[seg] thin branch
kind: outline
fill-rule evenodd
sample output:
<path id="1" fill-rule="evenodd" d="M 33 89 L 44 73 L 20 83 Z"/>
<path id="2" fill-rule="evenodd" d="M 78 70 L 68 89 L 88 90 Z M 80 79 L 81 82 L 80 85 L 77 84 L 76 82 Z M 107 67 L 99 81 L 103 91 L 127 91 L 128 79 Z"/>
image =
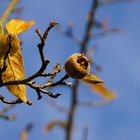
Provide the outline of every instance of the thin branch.
<path id="1" fill-rule="evenodd" d="M 54 94 L 49 91 L 45 90 L 41 88 L 41 85 L 36 85 L 30 82 L 28 83 L 26 83 L 26 84 L 36 91 L 38 96 L 38 99 L 41 99 L 42 95 L 41 97 L 41 93 L 46 94 L 51 97 L 54 98 L 56 98 L 62 94 L 57 93 L 55 94 Z"/>
<path id="2" fill-rule="evenodd" d="M 88 14 L 88 20 L 86 26 L 86 28 L 83 40 L 81 46 L 81 52 L 86 52 L 87 50 L 87 46 L 89 42 L 92 30 L 93 27 L 95 23 L 95 16 L 99 1 L 97 0 L 93 0 L 92 3 L 91 9 L 90 10 Z"/>
<path id="3" fill-rule="evenodd" d="M 9 4 L 5 10 L 0 18 L 1 23 L 4 24 L 5 24 L 5 23 L 7 19 L 10 15 L 15 9 L 17 5 L 19 2 L 19 0 L 11 0 Z"/>
<path id="4" fill-rule="evenodd" d="M 104 100 L 100 100 L 102 101 L 78 101 L 78 105 L 80 106 L 87 107 L 99 107 L 103 106 L 108 103 L 112 101 Z"/>
<path id="5" fill-rule="evenodd" d="M 82 40 L 75 35 L 71 30 L 71 32 L 66 30 L 66 31 L 63 30 L 59 27 L 58 31 L 63 35 L 67 37 L 77 44 L 81 46 Z"/>
<path id="6" fill-rule="evenodd" d="M 60 85 L 65 85 L 69 86 L 72 84 L 68 82 L 64 82 L 64 79 L 65 81 L 68 77 L 66 74 L 65 76 L 56 82 L 54 84 L 51 80 L 51 83 L 49 78 L 49 82 L 48 82 L 45 84 L 39 85 L 32 83 L 34 82 L 29 82 L 25 84 L 36 90 L 38 97 L 38 99 L 41 99 L 42 98 L 41 93 L 46 94 L 51 97 L 54 98 L 56 98 L 62 94 L 58 93 L 54 94 L 49 91 L 45 90 L 46 87 L 54 87 Z"/>
<path id="7" fill-rule="evenodd" d="M 70 110 L 68 116 L 67 124 L 66 131 L 66 138 L 64 139 L 68 140 L 72 140 L 72 133 L 74 121 L 74 118 L 77 105 L 77 100 L 78 92 L 79 82 L 78 81 L 74 81 L 72 89 L 71 102 Z"/>
<path id="8" fill-rule="evenodd" d="M 60 66 L 60 64 L 58 63 L 54 66 L 53 71 L 53 73 L 50 77 L 48 81 L 48 83 L 52 83 L 53 79 L 55 78 L 57 73 L 61 72 L 64 67 L 65 66 Z"/>
<path id="9" fill-rule="evenodd" d="M 88 132 L 89 130 L 87 126 L 85 126 L 83 131 L 83 135 L 82 140 L 88 140 Z"/>
<path id="10" fill-rule="evenodd" d="M 0 111 L 0 115 L 4 114 L 15 106 L 16 105 L 10 105 L 4 108 Z"/>
<path id="11" fill-rule="evenodd" d="M 78 97 L 78 93 L 79 83 L 80 85 L 79 81 L 75 80 L 75 81 L 72 87 L 72 93 L 71 102 L 70 111 L 68 117 L 67 123 L 66 134 L 66 138 L 64 139 L 68 140 L 72 140 L 72 130 L 74 122 L 74 118 L 75 114 L 78 101 L 77 102 Z M 81 49 L 80 52 L 82 53 L 86 53 L 87 51 L 87 47 L 90 40 L 90 36 L 94 25 L 95 23 L 95 14 L 98 7 L 98 0 L 93 0 L 92 3 L 91 8 L 89 12 L 88 19 L 86 26 L 86 28 L 83 40 L 81 45 Z"/>
<path id="12" fill-rule="evenodd" d="M 65 82 L 63 81 L 69 78 L 66 74 L 65 76 L 61 78 L 61 79 L 56 82 L 53 83 L 51 79 L 51 82 L 49 78 L 49 82 L 45 83 L 47 84 L 38 85 L 31 81 L 32 82 L 22 82 L 25 80 L 21 81 L 23 80 L 19 81 L 20 80 L 15 81 L 12 81 L 6 82 L 0 85 L 4 86 L 7 85 L 11 84 L 9 85 L 23 84 L 27 85 L 36 91 L 37 95 L 38 95 L 38 99 L 41 99 L 42 98 L 41 93 L 46 94 L 51 97 L 54 98 L 56 98 L 62 94 L 57 93 L 55 94 L 54 94 L 49 91 L 48 91 L 43 88 L 50 87 L 54 87 L 60 85 L 64 85 L 69 86 L 72 84 L 68 82 Z M 21 103 L 21 100 L 19 103 L 19 100 L 9 101 L 2 98 L 1 97 L 1 101 L 8 104 L 14 104 Z M 56 69 L 54 73 L 53 71 L 51 76 L 53 77 L 62 70 L 62 67 L 60 67 L 60 68 L 57 72 Z M 32 103 L 29 101 L 26 103 L 30 105 Z"/>
<path id="13" fill-rule="evenodd" d="M 52 107 L 53 107 L 59 111 L 65 113 L 63 114 L 68 114 L 69 113 L 68 109 L 65 108 L 64 105 L 60 104 L 59 103 L 55 101 L 55 102 L 51 100 L 48 100 L 48 102 L 51 106 Z"/>
<path id="14" fill-rule="evenodd" d="M 103 6 L 114 4 L 127 3 L 133 2 L 137 2 L 137 0 L 102 0 L 101 2 L 100 0 L 100 5 Z"/>
<path id="15" fill-rule="evenodd" d="M 3 119 L 7 120 L 8 121 L 12 121 L 16 119 L 16 115 L 14 114 L 10 115 L 0 115 L 0 118 Z"/>
<path id="16" fill-rule="evenodd" d="M 19 104 L 23 102 L 19 99 L 15 99 L 17 100 L 10 101 L 4 98 L 5 97 L 0 95 L 0 99 L 3 103 L 10 104 Z M 28 105 L 32 105 L 32 102 L 28 100 L 27 103 Z"/>
<path id="17" fill-rule="evenodd" d="M 45 41 L 47 37 L 50 30 L 58 24 L 56 21 L 51 21 L 43 36 L 43 37 Z"/>
<path id="18" fill-rule="evenodd" d="M 65 76 L 60 79 L 61 80 L 56 81 L 58 82 L 52 83 L 51 87 L 52 85 L 53 87 L 58 85 L 62 85 L 71 86 L 73 84 L 69 82 L 65 82 L 63 81 L 69 78 L 69 76 L 67 75 L 68 74 L 64 75 Z"/>
<path id="19" fill-rule="evenodd" d="M 30 132 L 33 128 L 33 124 L 31 123 L 29 123 L 21 133 L 19 139 L 20 140 L 27 140 L 28 136 L 30 133 Z"/>
<path id="20" fill-rule="evenodd" d="M 54 98 L 56 98 L 62 94 L 57 93 L 55 94 L 54 94 L 44 88 L 49 87 L 54 87 L 60 85 L 64 85 L 68 86 L 71 84 L 67 82 L 65 82 L 63 81 L 67 79 L 70 78 L 66 75 L 59 80 L 55 82 L 53 82 L 53 81 L 57 74 L 61 72 L 64 68 L 64 66 L 60 66 L 60 64 L 56 64 L 54 67 L 52 72 L 50 73 L 45 73 L 45 71 L 49 63 L 49 60 L 46 59 L 43 51 L 48 35 L 49 31 L 58 24 L 54 21 L 51 21 L 48 27 L 42 35 L 41 31 L 38 29 L 35 30 L 40 39 L 40 43 L 38 45 L 38 49 L 42 64 L 39 70 L 35 73 L 30 76 L 29 77 L 22 80 L 16 80 L 4 82 L 1 79 L 0 87 L 6 86 L 9 85 L 15 85 L 22 84 L 27 85 L 36 91 L 37 95 L 38 95 L 38 99 L 41 99 L 41 93 L 46 94 L 51 97 Z M 35 84 L 37 82 L 33 81 L 33 80 L 39 77 L 45 77 L 48 76 L 50 77 L 47 83 L 39 85 Z M 0 100 L 4 103 L 11 104 L 17 104 L 23 102 L 19 100 L 19 99 L 11 101 L 7 100 L 2 96 L 0 96 Z M 6 59 L 10 51 L 11 47 L 11 43 L 9 43 L 9 48 L 6 54 L 5 53 L 4 61 L 4 65 L 0 72 L 1 72 L 1 76 L 6 69 Z M 27 101 L 27 104 L 31 105 L 32 104 L 31 101 Z M 9 38 L 10 40 L 10 36 L 9 34 Z"/>
<path id="21" fill-rule="evenodd" d="M 16 115 L 15 114 L 7 115 L 6 116 L 7 111 L 8 111 L 14 107 L 14 105 L 10 105 L 4 108 L 0 111 L 0 118 L 4 119 L 9 121 L 14 120 L 16 119 Z"/>
<path id="22" fill-rule="evenodd" d="M 91 35 L 91 38 L 96 39 L 103 37 L 104 37 L 111 34 L 112 33 L 117 33 L 124 32 L 124 30 L 116 28 L 112 28 L 114 29 L 108 29 L 98 33 Z"/>
<path id="23" fill-rule="evenodd" d="M 33 80 L 34 79 L 39 77 L 43 75 L 44 76 L 44 72 L 46 68 L 49 63 L 49 60 L 46 60 L 44 54 L 43 49 L 45 45 L 45 42 L 47 38 L 48 33 L 50 30 L 51 29 L 57 25 L 58 24 L 54 21 L 50 22 L 50 23 L 48 27 L 45 31 L 43 35 L 41 33 L 39 30 L 40 29 L 36 29 L 35 31 L 39 37 L 40 39 L 40 43 L 38 44 L 38 48 L 40 56 L 42 63 L 42 64 L 39 70 L 35 73 L 27 78 L 26 78 L 22 80 L 18 80 L 3 82 L 4 83 L 0 85 L 0 87 L 10 85 L 24 84 Z M 50 76 L 50 72 L 48 75 L 46 74 L 45 76 Z"/>
<path id="24" fill-rule="evenodd" d="M 44 76 L 44 72 L 46 68 L 49 63 L 49 60 L 45 60 L 45 58 L 44 54 L 43 49 L 45 45 L 45 42 L 47 38 L 48 33 L 50 30 L 51 29 L 56 25 L 58 24 L 54 21 L 52 23 L 51 21 L 47 29 L 46 30 L 42 36 L 41 31 L 40 33 L 39 29 L 35 30 L 35 31 L 39 37 L 41 42 L 38 44 L 38 48 L 40 56 L 42 63 L 42 64 L 39 70 L 35 73 L 27 78 L 26 78 L 22 80 L 18 80 L 3 82 L 4 83 L 0 85 L 0 87 L 10 85 L 24 84 L 33 80 L 34 79 L 39 77 L 43 75 Z M 45 76 L 50 76 L 50 72 L 48 75 L 46 74 Z"/>

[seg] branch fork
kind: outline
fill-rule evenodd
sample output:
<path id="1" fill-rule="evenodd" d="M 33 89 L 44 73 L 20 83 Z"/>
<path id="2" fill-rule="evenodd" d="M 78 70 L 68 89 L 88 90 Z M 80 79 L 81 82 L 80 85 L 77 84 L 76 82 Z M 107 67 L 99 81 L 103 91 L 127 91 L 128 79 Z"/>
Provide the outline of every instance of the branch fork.
<path id="1" fill-rule="evenodd" d="M 47 67 L 50 62 L 50 61 L 46 59 L 44 53 L 43 49 L 44 49 L 47 38 L 50 30 L 55 27 L 58 23 L 54 21 L 51 21 L 48 27 L 42 35 L 41 31 L 38 29 L 35 30 L 35 31 L 40 39 L 40 43 L 37 45 L 42 65 L 41 66 L 38 71 L 27 78 L 26 78 L 22 80 L 18 80 L 3 82 L 1 76 L 2 78 L 2 74 L 6 69 L 6 60 L 10 52 L 11 48 L 11 43 L 9 43 L 9 48 L 6 54 L 5 54 L 3 67 L 0 70 L 0 80 L 1 78 L 0 87 L 1 87 L 9 85 L 15 85 L 22 84 L 27 85 L 36 91 L 38 98 L 39 99 L 43 98 L 42 97 L 41 93 L 46 94 L 50 97 L 52 98 L 56 98 L 62 94 L 58 93 L 54 94 L 47 90 L 45 89 L 48 87 L 53 87 L 61 85 L 65 85 L 67 86 L 71 85 L 70 83 L 66 82 L 63 81 L 67 79 L 70 78 L 66 75 L 59 80 L 55 82 L 53 82 L 53 81 L 58 73 L 60 73 L 64 68 L 64 66 L 60 66 L 60 64 L 56 64 L 53 69 L 53 71 L 49 73 L 45 73 L 45 71 Z M 47 83 L 39 85 L 34 81 L 34 80 L 39 77 L 50 77 Z M 22 102 L 22 101 L 18 99 L 13 101 L 6 100 L 3 96 L 0 95 L 0 99 L 3 103 L 10 104 L 18 104 Z M 33 104 L 32 103 L 32 102 L 28 100 L 27 103 L 29 105 Z"/>

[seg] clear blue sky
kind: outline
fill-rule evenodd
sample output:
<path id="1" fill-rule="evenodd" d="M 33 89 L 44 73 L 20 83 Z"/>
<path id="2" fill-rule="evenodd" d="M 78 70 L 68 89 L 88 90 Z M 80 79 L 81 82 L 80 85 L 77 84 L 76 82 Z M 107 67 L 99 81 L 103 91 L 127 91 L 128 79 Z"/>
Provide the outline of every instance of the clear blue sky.
<path id="1" fill-rule="evenodd" d="M 74 139 L 72 140 L 81 140 L 82 138 L 83 127 L 88 125 L 89 131 L 88 140 L 133 140 L 140 140 L 140 108 L 139 110 L 140 102 L 140 73 L 140 38 L 139 40 L 140 30 L 139 26 L 140 24 L 140 2 L 134 2 L 132 3 L 126 3 L 100 7 L 97 12 L 96 19 L 100 20 L 107 19 L 109 20 L 109 26 L 112 28 L 122 28 L 126 32 L 107 36 L 93 41 L 88 45 L 98 45 L 99 47 L 94 56 L 95 61 L 103 67 L 103 71 L 99 74 L 109 88 L 117 92 L 118 98 L 114 101 L 102 107 L 92 108 L 78 107 L 75 120 Z M 20 17 L 22 19 L 29 20 L 33 19 L 36 20 L 36 25 L 26 32 L 21 35 L 21 37 L 24 42 L 22 47 L 25 61 L 25 65 L 26 75 L 28 76 L 37 70 L 40 66 L 40 62 L 36 46 L 39 40 L 32 29 L 39 28 L 43 31 L 47 26 L 50 20 L 57 20 L 64 30 L 69 22 L 69 21 L 73 21 L 75 29 L 74 28 L 74 33 L 81 38 L 83 37 L 86 15 L 90 7 L 91 1 L 81 0 L 31 0 L 26 0 L 21 2 L 20 6 L 25 7 Z M 39 101 L 36 100 L 36 96 L 34 90 L 28 89 L 27 93 L 29 99 L 33 100 L 33 105 L 30 107 L 23 104 L 17 106 L 9 112 L 9 114 L 15 112 L 17 115 L 17 120 L 14 122 L 7 122 L 0 119 L 0 135 L 2 140 L 8 140 L 10 139 L 17 140 L 20 133 L 27 123 L 32 122 L 34 123 L 34 127 L 28 140 L 46 140 L 44 139 L 52 140 L 56 139 L 59 140 L 63 140 L 64 132 L 61 128 L 56 128 L 46 136 L 41 129 L 51 120 L 57 119 L 60 120 L 66 119 L 66 116 L 53 108 L 47 102 L 47 97 L 43 96 L 43 99 Z M 68 56 L 78 51 L 78 46 L 70 40 L 62 36 L 54 28 L 49 35 L 45 50 L 46 57 L 51 61 L 49 68 L 50 71 L 53 65 L 59 62 L 63 64 Z M 69 108 L 70 95 L 70 91 L 66 88 L 59 87 L 52 91 L 62 93 L 61 97 L 55 100 Z M 80 92 L 80 99 L 91 100 L 100 99 L 97 95 L 87 92 L 87 86 L 83 83 Z M 4 6 L 0 8 L 0 12 L 2 12 L 6 6 L 6 2 L 2 0 L 0 4 Z M 3 88 L 0 92 L 5 94 L 5 90 Z M 6 106 L 1 103 L 0 108 Z"/>

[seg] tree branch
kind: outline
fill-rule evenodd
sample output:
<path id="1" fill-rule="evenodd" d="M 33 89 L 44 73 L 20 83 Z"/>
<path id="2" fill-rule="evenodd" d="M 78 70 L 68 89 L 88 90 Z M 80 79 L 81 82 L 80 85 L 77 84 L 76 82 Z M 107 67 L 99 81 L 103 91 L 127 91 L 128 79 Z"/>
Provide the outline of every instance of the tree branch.
<path id="1" fill-rule="evenodd" d="M 33 127 L 33 124 L 31 123 L 29 123 L 21 133 L 19 139 L 20 140 L 27 140 L 29 134 Z"/>
<path id="2" fill-rule="evenodd" d="M 0 118 L 2 119 L 9 120 L 7 121 L 15 120 L 16 119 L 16 115 L 15 114 L 7 115 L 6 114 L 8 111 L 14 107 L 14 105 L 10 105 L 4 108 L 0 111 Z"/>
<path id="3" fill-rule="evenodd" d="M 0 99 L 3 103 L 10 104 L 19 104 L 23 102 L 19 99 L 15 99 L 17 100 L 10 101 L 4 98 L 5 97 L 0 95 Z M 28 100 L 27 103 L 28 105 L 32 105 L 32 102 Z"/>
<path id="4" fill-rule="evenodd" d="M 9 4 L 5 10 L 0 18 L 1 23 L 4 24 L 5 24 L 5 23 L 7 19 L 10 15 L 15 9 L 16 7 L 19 2 L 19 0 L 11 0 L 9 3 Z"/>
<path id="5" fill-rule="evenodd" d="M 29 77 L 22 80 L 18 80 L 3 82 L 1 79 L 0 87 L 6 86 L 9 85 L 15 85 L 22 84 L 27 85 L 36 91 L 37 95 L 38 95 L 38 99 L 41 99 L 41 93 L 46 94 L 51 97 L 54 98 L 56 98 L 62 94 L 57 93 L 55 94 L 54 94 L 44 88 L 50 87 L 54 87 L 60 85 L 64 85 L 68 86 L 71 85 L 70 83 L 66 82 L 63 81 L 67 79 L 70 78 L 66 75 L 59 80 L 55 82 L 53 82 L 53 81 L 57 74 L 61 72 L 64 68 L 64 66 L 60 66 L 60 64 L 56 64 L 54 67 L 52 72 L 50 73 L 45 73 L 45 71 L 49 63 L 49 60 L 46 59 L 44 53 L 43 49 L 44 49 L 47 38 L 50 30 L 57 25 L 57 22 L 53 21 L 51 21 L 48 27 L 43 34 L 41 33 L 39 29 L 36 29 L 35 31 L 39 37 L 40 39 L 40 43 L 38 45 L 38 49 L 42 64 L 39 70 L 35 73 L 30 76 Z M 50 77 L 48 81 L 44 84 L 39 85 L 34 83 L 36 83 L 36 82 L 32 80 L 34 80 L 39 77 L 48 77 L 46 76 Z M 2 96 L 0 96 L 1 97 L 0 99 L 3 103 L 12 104 L 17 104 L 22 102 L 18 99 L 13 101 L 9 101 L 7 100 Z M 4 65 L 2 69 L 0 70 L 1 74 L 1 76 L 5 69 L 6 71 L 6 59 L 10 51 L 10 49 L 8 49 L 7 53 L 5 54 L 4 61 Z M 29 101 L 26 103 L 30 105 L 32 104 L 31 101 Z M 11 42 L 8 47 L 11 48 Z"/>
<path id="6" fill-rule="evenodd" d="M 79 81 L 75 80 L 75 81 L 72 87 L 72 93 L 71 102 L 70 111 L 68 117 L 67 123 L 66 134 L 66 138 L 64 139 L 68 140 L 72 140 L 72 130 L 74 123 L 74 119 L 76 108 L 78 103 L 77 98 L 78 100 L 78 93 L 79 83 L 80 85 Z M 86 24 L 86 28 L 83 40 L 81 46 L 80 52 L 83 53 L 85 53 L 85 55 L 87 51 L 87 47 L 90 40 L 90 36 L 94 25 L 95 23 L 95 15 L 98 5 L 98 0 L 93 0 L 92 3 L 90 11 L 89 10 L 88 20 Z"/>

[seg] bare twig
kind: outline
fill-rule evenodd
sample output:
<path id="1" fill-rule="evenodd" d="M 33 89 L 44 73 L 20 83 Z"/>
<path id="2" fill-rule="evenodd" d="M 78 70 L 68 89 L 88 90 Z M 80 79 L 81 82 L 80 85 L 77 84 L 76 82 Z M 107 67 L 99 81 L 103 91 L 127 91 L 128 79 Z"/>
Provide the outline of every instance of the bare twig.
<path id="1" fill-rule="evenodd" d="M 61 80 L 56 81 L 58 82 L 52 83 L 51 87 L 52 85 L 53 87 L 58 85 L 62 85 L 71 86 L 71 83 L 69 82 L 65 82 L 63 81 L 69 78 L 69 76 L 67 75 L 68 74 L 64 75 L 65 76 L 60 79 Z"/>
<path id="2" fill-rule="evenodd" d="M 63 70 L 64 66 L 60 66 L 60 64 L 56 64 L 54 67 L 52 72 L 50 73 L 45 73 L 45 71 L 49 63 L 49 60 L 46 59 L 43 51 L 48 35 L 49 31 L 58 24 L 54 21 L 51 21 L 48 27 L 42 35 L 41 31 L 38 29 L 35 30 L 40 39 L 40 43 L 38 45 L 38 49 L 41 60 L 42 65 L 41 66 L 39 70 L 35 73 L 30 76 L 29 77 L 22 80 L 16 80 L 4 82 L 1 79 L 0 87 L 6 86 L 9 85 L 15 85 L 22 84 L 27 85 L 36 91 L 37 95 L 38 95 L 38 99 L 41 99 L 41 93 L 46 94 L 51 97 L 54 98 L 56 98 L 62 94 L 57 93 L 55 94 L 54 94 L 44 88 L 50 87 L 54 87 L 60 85 L 64 85 L 68 86 L 71 84 L 67 82 L 65 82 L 63 81 L 67 79 L 70 78 L 66 75 L 59 80 L 55 82 L 53 82 L 53 81 L 57 74 L 61 72 Z M 44 84 L 39 85 L 34 83 L 36 83 L 36 82 L 32 80 L 34 80 L 39 77 L 45 77 L 48 76 L 50 77 L 48 81 Z M 17 99 L 18 100 L 10 101 L 6 100 L 2 95 L 0 99 L 3 103 L 12 104 L 14 104 L 21 103 L 21 100 Z M 4 61 L 4 65 L 0 72 L 1 72 L 1 76 L 6 68 L 6 59 L 10 51 L 10 49 L 9 49 L 5 56 Z M 27 101 L 27 104 L 31 105 L 32 104 L 31 101 Z M 11 42 L 9 45 L 9 48 L 11 48 Z"/>
<path id="3" fill-rule="evenodd" d="M 67 124 L 66 131 L 66 138 L 64 139 L 68 140 L 71 140 L 72 138 L 72 133 L 74 121 L 75 111 L 76 111 L 77 103 L 78 90 L 79 82 L 78 81 L 74 81 L 72 89 L 71 102 L 70 110 L 68 116 Z"/>
<path id="4" fill-rule="evenodd" d="M 0 115 L 4 114 L 8 111 L 14 107 L 14 105 L 9 105 L 0 111 Z"/>
<path id="5" fill-rule="evenodd" d="M 88 132 L 89 130 L 87 126 L 85 126 L 83 131 L 83 135 L 82 140 L 88 140 L 88 138 L 87 138 L 88 136 Z"/>
<path id="6" fill-rule="evenodd" d="M 10 101 L 4 98 L 5 97 L 0 95 L 0 99 L 3 103 L 10 104 L 18 104 L 23 102 L 19 99 L 15 99 L 17 100 Z M 28 105 L 32 105 L 32 102 L 28 100 L 27 103 Z"/>
<path id="7" fill-rule="evenodd" d="M 125 30 L 114 28 L 112 29 L 108 29 L 98 33 L 91 35 L 91 38 L 96 39 L 103 37 L 105 37 L 105 36 L 110 34 L 113 33 L 119 33 L 124 31 Z"/>
<path id="8" fill-rule="evenodd" d="M 16 115 L 14 114 L 10 115 L 0 115 L 0 118 L 4 119 L 8 121 L 12 121 L 16 119 Z"/>
<path id="9" fill-rule="evenodd" d="M 103 6 L 113 4 L 118 4 L 123 3 L 136 2 L 138 0 L 102 0 L 101 2 L 100 0 L 100 5 Z"/>
<path id="10" fill-rule="evenodd" d="M 68 114 L 69 113 L 68 109 L 64 107 L 64 105 L 58 103 L 51 100 L 48 100 L 48 103 L 53 107 L 59 111 L 65 113 L 63 114 Z"/>
<path id="11" fill-rule="evenodd" d="M 33 126 L 32 122 L 31 124 L 30 122 L 21 133 L 19 139 L 20 140 L 27 140 L 28 136 L 29 135 L 31 130 L 32 130 Z"/>
<path id="12" fill-rule="evenodd" d="M 17 5 L 19 2 L 19 0 L 11 0 L 9 4 L 5 10 L 0 18 L 1 23 L 4 24 L 5 24 L 5 23 L 7 19 L 10 15 L 15 9 Z"/>
<path id="13" fill-rule="evenodd" d="M 82 40 L 75 35 L 72 31 L 70 32 L 66 30 L 66 31 L 63 30 L 59 27 L 58 31 L 63 35 L 69 38 L 78 45 L 81 45 L 82 41 Z"/>
<path id="14" fill-rule="evenodd" d="M 37 85 L 32 83 L 33 82 L 27 82 L 29 83 L 25 83 L 32 88 L 37 92 L 38 98 L 39 99 L 41 99 L 42 95 L 41 97 L 41 93 L 46 94 L 51 97 L 54 98 L 56 98 L 62 94 L 57 93 L 55 94 L 54 94 L 49 91 L 42 89 L 41 85 Z"/>
<path id="15" fill-rule="evenodd" d="M 61 71 L 64 67 L 65 66 L 60 66 L 60 64 L 58 63 L 54 66 L 53 70 L 53 74 L 51 75 L 49 81 L 48 79 L 48 83 L 52 83 L 53 79 L 55 78 L 57 73 L 61 72 Z"/>
<path id="16" fill-rule="evenodd" d="M 45 45 L 45 42 L 47 38 L 48 33 L 50 30 L 51 29 L 56 25 L 57 25 L 57 23 L 55 24 L 54 20 L 52 23 L 51 21 L 48 27 L 42 36 L 41 31 L 40 33 L 39 29 L 35 30 L 40 39 L 41 42 L 38 44 L 38 48 L 40 56 L 42 63 L 42 64 L 39 70 L 35 73 L 27 78 L 23 80 L 17 80 L 5 82 L 2 84 L 0 86 L 13 85 L 22 84 L 26 84 L 28 82 L 32 81 L 32 80 L 41 76 L 52 76 L 51 75 L 50 73 L 47 75 L 48 74 L 44 75 L 44 72 L 46 68 L 49 63 L 49 60 L 45 60 L 45 55 L 44 57 L 43 49 Z"/>
<path id="17" fill-rule="evenodd" d="M 78 101 L 78 105 L 86 107 L 99 107 L 103 106 L 108 103 L 112 101 L 104 100 L 100 100 L 102 101 Z"/>
<path id="18" fill-rule="evenodd" d="M 14 107 L 14 105 L 10 105 L 6 107 L 0 111 L 0 118 L 4 119 L 9 121 L 14 120 L 16 119 L 16 115 L 15 114 L 7 115 L 6 116 L 7 111 L 8 111 Z"/>
<path id="19" fill-rule="evenodd" d="M 99 1 L 97 0 L 93 1 L 95 0 L 93 0 L 91 10 L 89 11 L 87 25 L 86 24 L 86 29 L 83 40 L 81 46 L 81 52 L 86 52 L 87 50 L 87 46 L 89 42 L 92 30 L 93 27 L 95 23 L 95 15 L 98 5 Z"/>

